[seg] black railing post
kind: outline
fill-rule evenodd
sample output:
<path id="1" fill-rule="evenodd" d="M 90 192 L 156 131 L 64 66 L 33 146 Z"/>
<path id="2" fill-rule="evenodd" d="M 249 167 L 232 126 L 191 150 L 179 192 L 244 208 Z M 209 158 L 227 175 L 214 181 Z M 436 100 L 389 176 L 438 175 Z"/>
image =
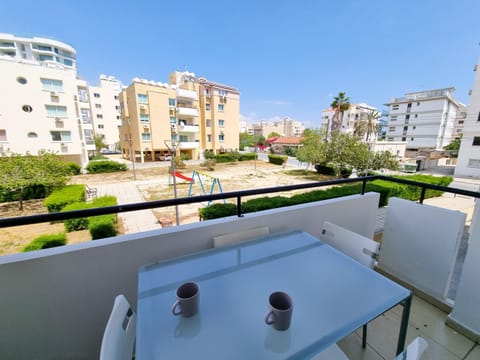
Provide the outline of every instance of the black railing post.
<path id="1" fill-rule="evenodd" d="M 237 216 L 239 217 L 243 217 L 241 210 L 241 196 L 237 196 Z"/>
<path id="2" fill-rule="evenodd" d="M 422 205 L 425 198 L 426 188 L 424 187 L 422 187 L 421 193 L 419 201 L 420 205 L 421 203 Z"/>
<path id="3" fill-rule="evenodd" d="M 366 179 L 363 179 L 362 184 L 362 188 L 361 195 L 364 195 L 366 191 L 366 187 L 367 181 Z"/>

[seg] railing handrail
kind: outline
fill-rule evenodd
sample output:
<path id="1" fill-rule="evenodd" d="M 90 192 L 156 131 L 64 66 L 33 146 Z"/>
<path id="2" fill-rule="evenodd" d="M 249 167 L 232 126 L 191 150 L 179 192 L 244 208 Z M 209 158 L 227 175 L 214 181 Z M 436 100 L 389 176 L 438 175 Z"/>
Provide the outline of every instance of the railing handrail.
<path id="1" fill-rule="evenodd" d="M 166 207 L 169 206 L 182 205 L 217 200 L 237 198 L 237 215 L 241 217 L 241 197 L 305 189 L 349 183 L 353 183 L 362 182 L 362 187 L 361 194 L 364 194 L 366 190 L 366 183 L 375 180 L 383 180 L 421 187 L 422 190 L 419 202 L 423 203 L 425 193 L 427 189 L 437 190 L 450 193 L 478 198 L 480 198 L 480 192 L 466 190 L 453 188 L 398 178 L 380 175 L 373 175 L 364 177 L 341 179 L 283 186 L 228 192 L 217 194 L 196 196 L 183 198 L 150 201 L 97 208 L 32 215 L 4 218 L 0 219 L 0 228 L 11 226 L 15 226 L 46 222 L 101 215 Z"/>

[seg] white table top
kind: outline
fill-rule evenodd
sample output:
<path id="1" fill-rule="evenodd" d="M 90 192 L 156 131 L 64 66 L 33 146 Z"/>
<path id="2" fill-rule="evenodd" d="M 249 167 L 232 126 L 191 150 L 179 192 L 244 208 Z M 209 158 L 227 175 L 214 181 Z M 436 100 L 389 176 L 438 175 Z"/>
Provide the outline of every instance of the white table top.
<path id="1" fill-rule="evenodd" d="M 346 336 L 361 326 L 410 296 L 408 290 L 346 256 L 305 232 L 291 232 L 211 250 L 142 267 L 139 274 L 139 287 L 136 354 L 136 359 L 187 359 L 191 358 L 208 359 L 302 359 L 310 357 Z M 263 322 L 268 309 L 268 296 L 275 291 L 286 291 L 292 298 L 294 305 L 291 327 L 287 331 L 279 332 Z M 172 316 L 171 307 L 175 300 L 175 289 L 186 281 L 196 281 L 200 287 L 200 311 L 192 319 Z"/>

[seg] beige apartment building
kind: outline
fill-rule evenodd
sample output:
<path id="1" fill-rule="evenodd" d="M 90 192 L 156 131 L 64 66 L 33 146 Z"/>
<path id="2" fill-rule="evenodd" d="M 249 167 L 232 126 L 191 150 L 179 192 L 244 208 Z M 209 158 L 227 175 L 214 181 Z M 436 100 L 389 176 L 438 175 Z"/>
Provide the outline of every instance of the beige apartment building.
<path id="1" fill-rule="evenodd" d="M 171 74 L 168 83 L 164 83 L 135 78 L 129 86 L 121 92 L 119 96 L 122 124 L 119 128 L 121 146 L 123 157 L 132 160 L 135 153 L 135 161 L 145 162 L 158 160 L 163 155 L 169 152 L 169 148 L 175 147 L 177 156 L 182 153 L 188 155 L 190 159 L 202 159 L 204 150 L 211 150 L 216 153 L 220 153 L 239 149 L 239 91 L 232 87 L 210 81 L 202 77 L 195 77 L 194 73 L 176 71 Z"/>

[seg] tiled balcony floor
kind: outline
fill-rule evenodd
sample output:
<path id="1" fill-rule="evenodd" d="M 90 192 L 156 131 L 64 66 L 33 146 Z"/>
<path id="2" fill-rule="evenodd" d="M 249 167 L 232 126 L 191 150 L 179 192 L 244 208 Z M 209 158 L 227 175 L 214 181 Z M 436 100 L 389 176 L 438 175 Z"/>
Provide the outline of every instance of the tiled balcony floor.
<path id="1" fill-rule="evenodd" d="M 413 299 L 407 336 L 407 344 L 414 340 L 417 336 L 423 337 L 428 343 L 428 347 L 421 360 L 480 360 L 480 346 L 452 329 L 445 324 L 447 314 L 425 301 L 414 295 Z M 368 327 L 367 348 L 361 349 L 361 329 L 341 341 L 339 345 L 351 360 L 369 360 L 394 359 L 401 317 L 402 308 L 398 306 L 370 323 Z"/>

